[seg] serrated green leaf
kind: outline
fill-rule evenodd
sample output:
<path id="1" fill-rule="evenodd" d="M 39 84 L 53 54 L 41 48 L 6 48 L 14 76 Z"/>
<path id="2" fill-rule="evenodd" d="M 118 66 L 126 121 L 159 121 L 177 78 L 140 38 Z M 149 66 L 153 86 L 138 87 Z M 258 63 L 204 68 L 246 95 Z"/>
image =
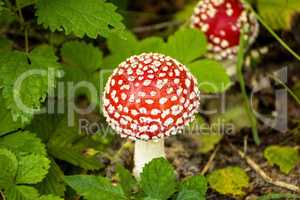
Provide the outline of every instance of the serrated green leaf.
<path id="1" fill-rule="evenodd" d="M 20 128 L 22 128 L 22 124 L 20 120 L 14 121 L 10 112 L 10 111 L 3 106 L 0 106 L 0 136 L 2 136 L 8 133 L 16 130 Z M 3 102 L 5 102 L 2 96 L 2 94 L 0 94 L 0 105 L 4 105 L 5 103 Z"/>
<path id="2" fill-rule="evenodd" d="M 119 177 L 119 182 L 123 190 L 128 197 L 129 197 L 133 194 L 131 193 L 138 188 L 138 184 L 136 180 L 129 171 L 122 166 L 120 165 L 118 165 L 116 169 L 116 171 Z"/>
<path id="3" fill-rule="evenodd" d="M 76 176 L 66 176 L 65 179 L 68 185 L 69 185 L 77 192 L 88 200 L 114 200 L 119 199 L 117 200 L 127 199 L 125 195 L 120 186 L 113 186 L 109 180 L 103 177 L 97 176 L 78 175 Z"/>
<path id="4" fill-rule="evenodd" d="M 97 80 L 100 77 L 97 77 L 97 70 L 101 67 L 102 61 L 102 52 L 97 48 L 90 44 L 87 44 L 83 42 L 73 41 L 64 44 L 61 50 L 61 54 L 64 64 L 64 69 L 65 73 L 64 80 L 69 81 L 73 81 L 75 84 L 81 81 L 87 81 L 92 84 L 97 88 L 99 87 Z M 76 92 L 76 96 L 83 95 L 87 97 L 93 103 L 99 104 L 99 95 L 94 93 L 93 91 L 89 91 L 89 88 L 81 87 Z"/>
<path id="5" fill-rule="evenodd" d="M 175 191 L 176 186 L 177 184 L 176 180 L 176 176 L 173 168 L 169 163 L 168 161 L 162 158 L 156 158 L 158 159 L 154 159 L 143 168 L 143 172 L 141 174 L 141 185 L 146 195 L 153 198 L 164 200 L 168 199 Z"/>
<path id="6" fill-rule="evenodd" d="M 161 50 L 164 54 L 172 57 L 186 65 L 191 62 L 200 57 L 204 55 L 207 49 L 207 44 L 205 35 L 200 31 L 195 29 L 190 28 L 188 29 L 184 28 L 186 29 L 181 29 L 169 37 L 167 43 L 163 46 Z"/>
<path id="7" fill-rule="evenodd" d="M 186 178 L 183 182 L 181 182 L 180 186 L 180 190 L 193 190 L 197 192 L 199 196 L 205 197 L 208 188 L 207 186 L 207 182 L 205 177 L 200 175 L 196 176 L 194 176 Z"/>
<path id="8" fill-rule="evenodd" d="M 273 29 L 290 29 L 292 24 L 292 19 L 294 15 L 298 12 L 300 12 L 300 1 L 296 0 L 259 0 L 258 2 L 257 0 L 257 5 L 259 13 L 269 26 Z"/>
<path id="9" fill-rule="evenodd" d="M 200 194 L 200 193 L 194 190 L 184 190 L 180 191 L 176 199 L 177 200 L 205 200 L 205 197 L 201 195 Z"/>
<path id="10" fill-rule="evenodd" d="M 39 195 L 37 190 L 35 188 L 28 186 L 16 186 L 18 185 L 10 187 L 8 190 L 5 191 L 5 196 L 7 200 L 35 200 L 39 199 Z"/>
<path id="11" fill-rule="evenodd" d="M 35 111 L 31 109 L 40 109 L 42 104 L 45 100 L 49 91 L 55 87 L 55 71 L 60 67 L 57 62 L 57 58 L 55 56 L 53 48 L 44 45 L 36 48 L 31 52 L 28 55 L 22 52 L 0 52 L 0 88 L 3 87 L 2 92 L 5 103 L 5 107 L 10 110 L 14 121 L 20 119 L 23 125 L 28 124 L 31 120 Z M 53 72 L 53 76 L 49 76 L 49 81 L 48 78 L 49 72 Z M 28 61 L 28 60 L 30 60 L 30 65 Z M 36 70 L 34 71 L 28 71 L 30 70 Z"/>
<path id="12" fill-rule="evenodd" d="M 14 182 L 14 178 L 15 178 L 18 166 L 18 162 L 16 156 L 10 151 L 6 149 L 2 148 L 0 150 L 0 189 L 5 189 Z"/>
<path id="13" fill-rule="evenodd" d="M 79 166 L 85 169 L 100 169 L 102 166 L 98 159 L 97 160 L 97 155 L 89 156 L 83 153 L 89 148 L 93 149 L 96 148 L 97 152 L 103 150 L 103 144 L 93 140 L 91 135 L 86 135 L 81 131 L 77 125 L 73 127 L 69 127 L 68 124 L 67 116 L 66 116 L 60 120 L 60 121 L 57 125 L 56 129 L 49 140 L 48 145 L 48 149 L 50 153 L 56 158 L 66 161 L 76 166 Z M 75 123 L 79 123 L 77 118 L 77 122 Z"/>
<path id="14" fill-rule="evenodd" d="M 47 143 L 50 137 L 54 132 L 56 128 L 56 127 L 59 122 L 61 118 L 58 114 L 52 114 L 44 113 L 46 114 L 41 114 L 35 115 L 33 119 L 29 125 L 25 127 L 25 129 L 31 131 L 29 132 L 35 133 L 37 137 L 38 137 L 45 143 Z"/>
<path id="15" fill-rule="evenodd" d="M 198 79 L 198 85 L 201 91 L 209 93 L 214 93 L 223 92 L 227 89 L 228 89 L 231 84 L 231 81 L 224 68 L 221 63 L 211 60 L 205 59 L 203 60 L 197 61 L 188 65 L 188 67 L 191 71 L 194 76 Z"/>
<path id="16" fill-rule="evenodd" d="M 121 21 L 122 17 L 116 12 L 116 8 L 113 4 L 105 2 L 105 0 L 90 0 L 86 1 L 76 0 L 37 0 L 36 6 L 37 10 L 36 14 L 38 17 L 38 23 L 50 28 L 51 31 L 59 30 L 60 31 L 64 30 L 66 34 L 73 34 L 79 37 L 83 37 L 85 34 L 91 38 L 95 38 L 99 35 L 106 37 L 113 33 L 121 34 L 125 28 Z"/>
<path id="17" fill-rule="evenodd" d="M 300 159 L 300 157 L 297 149 L 291 147 L 283 146 L 279 146 L 274 145 L 267 147 L 264 151 L 264 156 L 268 161 L 271 165 L 275 165 L 279 166 L 280 170 L 281 171 L 286 174 L 290 174 L 288 173 L 299 163 Z"/>
<path id="18" fill-rule="evenodd" d="M 17 154 L 32 153 L 43 155 L 45 156 L 47 154 L 46 151 L 45 146 L 41 141 L 40 139 L 36 137 L 36 135 L 27 131 L 21 132 L 23 131 L 20 131 L 15 133 L 7 135 L 7 136 L 0 138 L 0 146 L 3 146 L 9 149 Z"/>
<path id="19" fill-rule="evenodd" d="M 51 195 L 45 195 L 41 196 L 38 200 L 62 200 L 64 199 L 57 196 Z"/>
<path id="20" fill-rule="evenodd" d="M 63 172 L 53 159 L 51 159 L 51 162 L 48 174 L 47 175 L 43 180 L 43 181 L 37 184 L 36 187 L 42 195 L 43 194 L 53 194 L 59 196 L 64 196 L 65 187 L 64 176 Z"/>
<path id="21" fill-rule="evenodd" d="M 228 195 L 237 196 L 241 196 L 245 195 L 243 189 L 249 187 L 249 178 L 244 170 L 238 167 L 229 167 L 225 168 L 213 171 L 207 178 L 209 183 L 212 188 L 221 194 Z"/>
<path id="22" fill-rule="evenodd" d="M 43 155 L 33 154 L 26 154 L 28 155 L 24 155 L 18 156 L 19 165 L 16 178 L 16 183 L 21 184 L 34 184 L 39 182 L 43 180 L 48 172 L 48 170 L 50 166 L 50 162 L 48 158 Z"/>
<path id="23" fill-rule="evenodd" d="M 88 72 L 93 72 L 100 68 L 102 61 L 102 52 L 91 44 L 87 44 L 83 42 L 76 41 L 72 41 L 64 44 L 61 50 L 61 55 L 65 64 L 70 67 L 73 68 L 81 68 L 83 71 Z"/>

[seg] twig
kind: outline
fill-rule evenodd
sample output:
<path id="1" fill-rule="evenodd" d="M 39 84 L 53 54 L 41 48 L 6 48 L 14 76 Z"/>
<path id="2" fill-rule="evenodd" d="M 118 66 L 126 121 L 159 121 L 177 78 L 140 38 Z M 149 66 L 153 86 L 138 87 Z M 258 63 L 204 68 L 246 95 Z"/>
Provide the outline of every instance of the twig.
<path id="1" fill-rule="evenodd" d="M 229 144 L 234 151 L 236 151 L 241 158 L 245 159 L 245 160 L 250 167 L 258 174 L 259 174 L 264 181 L 270 184 L 287 189 L 295 192 L 300 193 L 300 188 L 297 186 L 292 184 L 277 180 L 272 179 L 272 178 L 265 173 L 257 163 L 248 156 L 247 156 L 241 151 L 239 149 L 229 142 Z"/>
<path id="2" fill-rule="evenodd" d="M 207 163 L 204 167 L 201 172 L 201 175 L 205 175 L 211 166 L 214 159 L 220 147 L 219 145 L 218 145 L 213 152 L 210 157 Z"/>
<path id="3" fill-rule="evenodd" d="M 132 29 L 133 32 L 138 33 L 146 32 L 150 31 L 159 30 L 165 28 L 177 26 L 181 25 L 183 22 L 181 21 L 176 20 L 172 21 L 169 21 L 156 24 L 145 26 L 137 27 Z"/>

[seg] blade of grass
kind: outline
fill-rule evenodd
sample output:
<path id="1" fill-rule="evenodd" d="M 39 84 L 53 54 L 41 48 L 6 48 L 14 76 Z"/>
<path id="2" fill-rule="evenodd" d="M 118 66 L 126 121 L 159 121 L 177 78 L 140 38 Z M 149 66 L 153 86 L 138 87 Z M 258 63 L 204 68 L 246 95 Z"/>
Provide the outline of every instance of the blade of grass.
<path id="1" fill-rule="evenodd" d="M 240 86 L 242 93 L 243 99 L 244 97 L 245 108 L 249 119 L 251 123 L 252 133 L 254 141 L 256 145 L 260 145 L 261 142 L 258 134 L 257 127 L 257 122 L 254 114 L 251 108 L 250 104 L 246 90 L 245 83 L 242 71 L 244 62 L 244 57 L 245 45 L 246 41 L 245 41 L 242 33 L 240 39 L 240 43 L 239 50 L 237 60 L 237 75 L 239 80 Z"/>

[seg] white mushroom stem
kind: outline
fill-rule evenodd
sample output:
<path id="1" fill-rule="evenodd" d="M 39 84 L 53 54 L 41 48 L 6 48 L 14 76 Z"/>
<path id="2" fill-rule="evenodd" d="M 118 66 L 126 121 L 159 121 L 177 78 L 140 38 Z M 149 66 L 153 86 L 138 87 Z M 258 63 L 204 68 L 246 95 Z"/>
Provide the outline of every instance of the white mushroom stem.
<path id="1" fill-rule="evenodd" d="M 133 171 L 134 176 L 138 179 L 139 179 L 140 175 L 143 170 L 143 167 L 153 159 L 162 157 L 165 158 L 165 156 L 164 139 L 161 139 L 157 140 L 152 140 L 146 141 L 138 140 L 135 142 L 134 159 L 134 163 L 135 165 Z"/>

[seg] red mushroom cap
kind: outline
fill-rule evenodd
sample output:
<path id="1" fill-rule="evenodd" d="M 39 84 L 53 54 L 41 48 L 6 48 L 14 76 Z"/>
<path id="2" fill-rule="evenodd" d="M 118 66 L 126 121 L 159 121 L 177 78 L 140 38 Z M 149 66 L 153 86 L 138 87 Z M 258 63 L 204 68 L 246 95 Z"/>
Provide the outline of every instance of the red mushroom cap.
<path id="1" fill-rule="evenodd" d="M 198 3 L 195 9 L 192 17 L 191 24 L 192 27 L 201 29 L 205 33 L 208 40 L 209 46 L 209 56 L 214 58 L 218 60 L 227 59 L 234 59 L 237 55 L 240 37 L 241 29 L 243 26 L 246 29 L 245 38 L 248 42 L 249 46 L 252 42 L 253 43 L 258 33 L 258 23 L 253 13 L 249 12 L 245 7 L 241 0 L 203 0 Z"/>
<path id="2" fill-rule="evenodd" d="M 197 87 L 197 81 L 184 65 L 181 64 L 176 60 L 164 55 L 156 53 L 143 53 L 143 54 L 131 57 L 119 65 L 110 77 L 106 85 L 103 98 L 103 111 L 107 121 L 122 137 L 127 137 L 134 140 L 138 139 L 143 140 L 156 139 L 171 135 L 177 134 L 186 125 L 193 120 L 194 113 L 198 110 L 199 104 L 199 91 Z"/>

